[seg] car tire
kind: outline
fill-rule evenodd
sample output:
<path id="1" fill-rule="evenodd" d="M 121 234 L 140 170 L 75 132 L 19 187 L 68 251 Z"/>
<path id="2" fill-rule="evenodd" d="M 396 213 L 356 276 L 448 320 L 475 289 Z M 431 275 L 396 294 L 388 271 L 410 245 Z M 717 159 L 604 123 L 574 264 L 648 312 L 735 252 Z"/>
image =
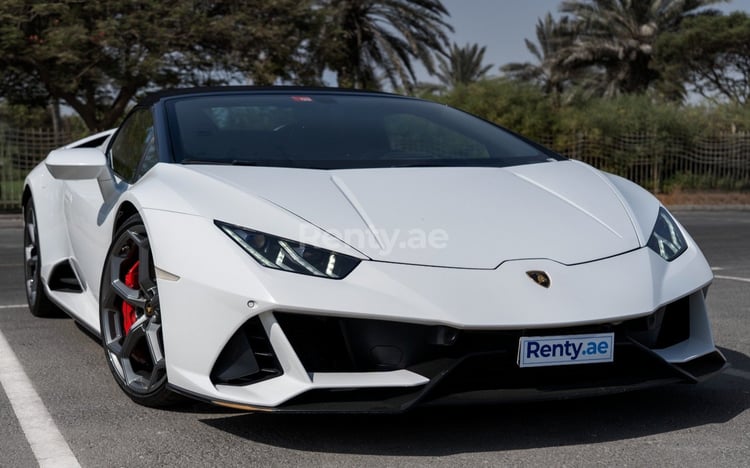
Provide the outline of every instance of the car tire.
<path id="1" fill-rule="evenodd" d="M 23 209 L 24 225 L 23 237 L 24 255 L 24 272 L 25 288 L 29 309 L 33 316 L 46 318 L 64 316 L 63 312 L 51 301 L 47 295 L 41 279 L 41 253 L 36 213 L 33 199 L 29 198 L 24 205 Z"/>
<path id="2" fill-rule="evenodd" d="M 125 221 L 115 234 L 105 261 L 100 292 L 100 328 L 102 341 L 108 365 L 118 385 L 136 403 L 150 407 L 165 407 L 181 402 L 183 398 L 168 389 L 159 298 L 152 253 L 145 226 L 137 214 Z"/>

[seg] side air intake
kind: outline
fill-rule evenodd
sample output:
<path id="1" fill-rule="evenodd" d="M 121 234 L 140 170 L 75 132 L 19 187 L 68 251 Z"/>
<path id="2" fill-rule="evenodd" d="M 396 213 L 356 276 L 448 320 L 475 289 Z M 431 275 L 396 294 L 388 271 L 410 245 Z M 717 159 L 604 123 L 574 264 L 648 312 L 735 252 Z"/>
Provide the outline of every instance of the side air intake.
<path id="1" fill-rule="evenodd" d="M 54 291 L 78 293 L 82 292 L 83 290 L 82 286 L 75 273 L 69 260 L 65 260 L 55 265 L 52 270 L 49 277 L 48 284 L 49 288 Z"/>

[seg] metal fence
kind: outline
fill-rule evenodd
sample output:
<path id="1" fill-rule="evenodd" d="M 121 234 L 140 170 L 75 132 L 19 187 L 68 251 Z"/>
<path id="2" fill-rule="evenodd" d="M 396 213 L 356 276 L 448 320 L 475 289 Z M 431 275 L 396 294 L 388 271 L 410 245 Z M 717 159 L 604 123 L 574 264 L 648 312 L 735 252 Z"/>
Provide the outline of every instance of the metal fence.
<path id="1" fill-rule="evenodd" d="M 678 136 L 653 133 L 637 133 L 618 136 L 604 136 L 593 133 L 579 133 L 574 135 L 559 135 L 541 142 L 568 157 L 586 162 L 598 168 L 626 177 L 655 193 L 670 192 L 676 189 L 737 191 L 750 190 L 750 133 L 723 133 L 706 136 Z"/>
<path id="2" fill-rule="evenodd" d="M 17 129 L 0 126 L 0 210 L 20 210 L 20 202 L 24 179 L 27 173 L 40 161 L 44 158 L 49 151 L 75 139 L 69 132 L 54 132 L 49 129 Z"/>
<path id="3" fill-rule="evenodd" d="M 678 137 L 653 133 L 640 133 L 621 136 L 606 136 L 590 132 L 555 136 L 539 141 L 544 144 L 571 158 L 581 160 L 594 166 L 623 176 L 654 192 L 668 192 L 675 189 L 692 190 L 716 190 L 733 191 L 750 190 L 750 133 L 731 133 L 708 136 L 690 136 Z M 0 210 L 19 210 L 24 177 L 32 167 L 44 158 L 49 151 L 75 139 L 69 132 L 56 133 L 46 129 L 13 129 L 0 127 Z"/>

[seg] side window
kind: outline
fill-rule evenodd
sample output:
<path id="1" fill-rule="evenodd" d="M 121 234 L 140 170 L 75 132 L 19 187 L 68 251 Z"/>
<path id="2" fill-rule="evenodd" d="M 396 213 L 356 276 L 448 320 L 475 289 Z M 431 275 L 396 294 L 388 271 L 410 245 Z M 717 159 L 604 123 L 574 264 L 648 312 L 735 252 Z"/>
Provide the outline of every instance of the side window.
<path id="1" fill-rule="evenodd" d="M 111 147 L 111 158 L 114 172 L 127 181 L 131 182 L 145 171 L 136 172 L 140 162 L 145 154 L 148 160 L 149 168 L 157 161 L 153 129 L 153 118 L 149 109 L 139 109 L 129 116 L 118 132 Z"/>
<path id="2" fill-rule="evenodd" d="M 148 130 L 146 138 L 146 144 L 143 157 L 143 160 L 137 171 L 137 178 L 140 178 L 144 174 L 159 161 L 158 153 L 157 152 L 153 126 L 151 126 Z"/>

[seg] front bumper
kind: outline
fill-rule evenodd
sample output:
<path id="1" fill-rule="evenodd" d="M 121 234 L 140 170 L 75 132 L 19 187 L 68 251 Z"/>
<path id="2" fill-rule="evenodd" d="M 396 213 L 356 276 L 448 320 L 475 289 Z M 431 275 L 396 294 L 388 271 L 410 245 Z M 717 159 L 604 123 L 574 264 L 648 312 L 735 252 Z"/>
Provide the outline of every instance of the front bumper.
<path id="1" fill-rule="evenodd" d="M 689 250 L 672 262 L 667 263 L 646 247 L 614 257 L 577 265 L 563 265 L 546 259 L 509 261 L 492 270 L 469 270 L 393 264 L 365 261 L 344 280 L 321 279 L 261 268 L 204 218 L 165 214 L 149 222 L 156 266 L 181 278 L 177 280 L 159 279 L 168 379 L 173 389 L 203 399 L 240 408 L 298 411 L 401 411 L 416 404 L 493 399 L 554 398 L 594 394 L 672 382 L 696 382 L 722 369 L 726 362 L 713 343 L 703 296 L 713 276 L 698 248 L 689 240 Z M 515 364 L 519 337 L 606 331 L 615 332 L 615 363 L 521 369 Z M 183 240 L 154 233 L 178 222 L 169 217 L 180 216 L 181 231 L 214 240 L 196 249 Z M 553 282 L 549 288 L 539 287 L 525 273 L 531 270 L 545 271 Z M 318 330 L 315 323 L 323 322 L 322 329 L 349 330 L 341 336 Z M 440 344 L 454 332 L 457 340 Z"/>
<path id="2" fill-rule="evenodd" d="M 449 327 L 275 312 L 249 320 L 248 324 L 265 322 L 270 330 L 283 333 L 284 340 L 274 345 L 278 352 L 296 355 L 309 377 L 309 384 L 303 392 L 274 407 L 238 404 L 236 398 L 249 388 L 268 385 L 275 389 L 284 377 L 281 362 L 268 359 L 267 351 L 273 348 L 257 342 L 243 355 L 246 363 L 255 349 L 259 366 L 248 366 L 249 375 L 222 380 L 215 371 L 230 366 L 237 372 L 236 362 L 216 362 L 211 380 L 223 394 L 236 396 L 231 401 L 207 398 L 212 402 L 240 409 L 294 412 L 401 412 L 418 405 L 425 405 L 570 398 L 613 393 L 671 383 L 698 383 L 726 367 L 726 360 L 717 349 L 679 363 L 666 359 L 698 338 L 704 328 L 700 318 L 704 313 L 702 292 L 698 292 L 659 309 L 654 314 L 613 324 L 530 330 L 461 330 Z M 518 342 L 523 335 L 572 335 L 611 332 L 615 335 L 614 362 L 568 366 L 521 368 L 517 365 Z M 240 332 L 257 337 L 264 327 L 242 326 Z M 264 372 L 264 365 L 276 371 L 271 381 Z M 174 390 L 190 393 L 173 385 Z"/>

